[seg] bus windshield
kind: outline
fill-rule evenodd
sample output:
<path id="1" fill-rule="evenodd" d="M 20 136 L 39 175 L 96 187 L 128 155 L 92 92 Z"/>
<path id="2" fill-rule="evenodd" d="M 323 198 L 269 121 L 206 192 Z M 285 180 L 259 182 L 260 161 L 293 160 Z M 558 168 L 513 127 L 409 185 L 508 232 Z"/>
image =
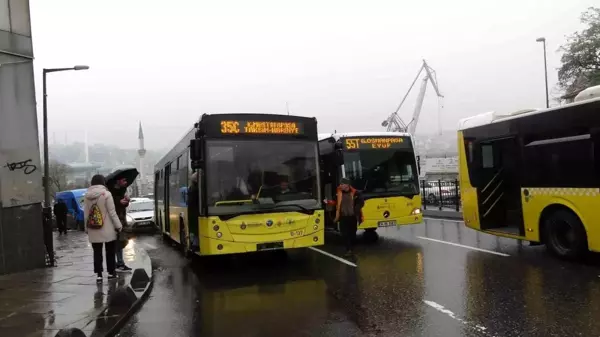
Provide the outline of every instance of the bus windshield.
<path id="1" fill-rule="evenodd" d="M 217 215 L 279 211 L 309 211 L 320 208 L 320 194 L 317 165 L 317 142 L 302 141 L 252 140 L 207 140 L 206 175 L 208 210 L 210 215 Z"/>
<path id="2" fill-rule="evenodd" d="M 345 176 L 350 179 L 354 188 L 362 190 L 365 197 L 382 195 L 391 196 L 411 196 L 419 193 L 417 172 L 414 152 L 410 149 L 392 149 L 378 150 L 362 149 L 344 153 L 344 164 Z"/>

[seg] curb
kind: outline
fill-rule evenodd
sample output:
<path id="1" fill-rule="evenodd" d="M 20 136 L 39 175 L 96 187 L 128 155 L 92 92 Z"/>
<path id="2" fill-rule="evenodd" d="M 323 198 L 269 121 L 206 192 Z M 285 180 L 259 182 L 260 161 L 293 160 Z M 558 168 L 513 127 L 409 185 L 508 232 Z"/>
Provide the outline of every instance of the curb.
<path id="1" fill-rule="evenodd" d="M 106 333 L 105 337 L 115 337 L 135 312 L 137 312 L 141 306 L 148 298 L 154 283 L 154 275 L 150 276 L 150 281 L 144 290 L 142 294 L 134 303 L 129 309 L 110 330 Z"/>
<path id="2" fill-rule="evenodd" d="M 113 337 L 117 335 L 133 314 L 137 312 L 141 306 L 148 298 L 153 287 L 154 279 L 154 275 L 150 258 L 145 250 L 140 248 L 137 252 L 143 252 L 150 262 L 150 270 L 151 274 L 148 276 L 144 268 L 136 268 L 133 272 L 141 269 L 148 278 L 148 282 L 140 296 L 135 295 L 136 291 L 132 288 L 130 279 L 130 284 L 123 288 L 121 288 L 134 294 L 137 298 L 129 307 L 125 313 L 119 317 L 118 321 L 102 336 L 107 337 Z M 86 335 L 82 330 L 74 328 L 67 329 L 60 329 L 54 337 L 87 337 Z M 104 315 L 110 308 L 109 304 L 97 317 Z"/>

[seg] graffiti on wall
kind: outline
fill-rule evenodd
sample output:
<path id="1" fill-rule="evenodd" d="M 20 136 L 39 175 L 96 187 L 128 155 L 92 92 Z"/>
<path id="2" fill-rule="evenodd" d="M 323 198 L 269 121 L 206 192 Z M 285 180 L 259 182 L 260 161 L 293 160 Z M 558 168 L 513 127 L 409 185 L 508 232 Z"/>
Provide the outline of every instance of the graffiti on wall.
<path id="1" fill-rule="evenodd" d="M 2 207 L 10 207 L 21 206 L 41 202 L 43 195 L 42 179 L 41 172 L 38 168 L 40 165 L 40 159 L 35 155 L 38 154 L 37 148 L 27 149 L 0 149 L 0 199 Z"/>

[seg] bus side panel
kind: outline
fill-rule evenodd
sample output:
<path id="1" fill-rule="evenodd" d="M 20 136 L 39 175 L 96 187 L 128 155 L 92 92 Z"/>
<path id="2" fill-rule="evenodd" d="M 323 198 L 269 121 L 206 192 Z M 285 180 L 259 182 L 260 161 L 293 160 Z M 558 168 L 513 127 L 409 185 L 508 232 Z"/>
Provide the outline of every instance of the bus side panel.
<path id="1" fill-rule="evenodd" d="M 597 216 L 597 210 L 598 206 L 597 201 L 600 194 L 600 189 L 596 188 L 532 188 L 522 187 L 522 194 L 523 215 L 526 228 L 526 238 L 530 241 L 540 241 L 540 233 L 539 228 L 541 215 L 544 209 L 551 205 L 562 205 L 570 209 L 579 217 L 583 224 L 587 234 L 588 242 L 588 246 L 591 251 L 600 252 L 600 226 L 593 225 Z M 523 190 L 528 190 L 529 196 L 524 196 Z"/>
<path id="2" fill-rule="evenodd" d="M 471 185 L 470 177 L 469 175 L 467 157 L 465 147 L 464 136 L 462 131 L 458 131 L 458 145 L 459 167 L 459 180 L 461 200 L 463 211 L 463 218 L 466 226 L 477 230 L 481 230 L 479 218 L 477 189 Z"/>
<path id="3" fill-rule="evenodd" d="M 361 229 L 378 228 L 379 221 L 395 221 L 398 226 L 402 225 L 417 224 L 422 222 L 422 214 L 419 212 L 418 214 L 412 213 L 417 209 L 421 210 L 421 197 L 420 194 L 412 198 L 402 197 L 374 198 L 366 200 L 362 212 L 364 220 L 357 229 Z"/>
<path id="4" fill-rule="evenodd" d="M 170 206 L 169 209 L 169 215 L 170 231 L 169 235 L 175 242 L 180 243 L 180 213 L 183 212 L 183 208 L 178 206 Z"/>

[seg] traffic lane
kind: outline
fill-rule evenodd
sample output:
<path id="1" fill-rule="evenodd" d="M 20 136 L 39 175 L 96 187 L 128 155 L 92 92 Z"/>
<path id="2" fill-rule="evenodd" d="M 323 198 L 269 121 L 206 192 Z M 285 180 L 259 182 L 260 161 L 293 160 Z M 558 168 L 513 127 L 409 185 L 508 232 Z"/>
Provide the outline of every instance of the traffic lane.
<path id="1" fill-rule="evenodd" d="M 429 219 L 424 224 L 379 230 L 383 242 L 391 241 L 416 244 L 422 247 L 425 301 L 431 301 L 445 309 L 433 308 L 443 314 L 454 317 L 477 330 L 477 326 L 504 336 L 521 335 L 525 333 L 531 335 L 558 336 L 582 334 L 586 335 L 600 330 L 600 325 L 596 319 L 600 313 L 600 286 L 598 280 L 598 254 L 583 262 L 571 262 L 560 260 L 546 253 L 543 246 L 531 247 L 516 240 L 496 237 L 468 229 L 461 222 Z M 359 254 L 370 254 L 369 249 Z M 359 269 L 363 265 L 357 261 Z"/>
<path id="2" fill-rule="evenodd" d="M 363 332 L 370 335 L 385 336 L 485 336 L 480 329 L 475 329 L 473 325 L 452 314 L 448 315 L 447 310 L 430 300 L 427 293 L 441 287 L 431 283 L 440 278 L 432 273 L 430 281 L 426 280 L 425 266 L 430 267 L 435 272 L 435 265 L 426 266 L 424 247 L 417 242 L 383 237 L 375 244 L 366 243 L 360 235 L 354 250 L 354 258 L 347 258 L 357 266 L 349 266 L 325 255 L 321 255 L 316 265 L 336 298 L 344 307 L 348 316 L 352 318 Z M 339 235 L 329 233 L 326 238 L 327 245 L 320 248 L 332 254 L 344 253 L 343 241 Z"/>
<path id="3" fill-rule="evenodd" d="M 120 336 L 283 336 L 363 336 L 362 332 L 328 291 L 328 287 L 324 279 L 315 274 L 314 264 L 318 258 L 313 251 L 301 250 L 285 254 L 278 252 L 271 254 L 252 254 L 245 256 L 221 257 L 210 257 L 192 262 L 187 261 L 174 248 L 164 244 L 161 239 L 141 237 L 137 239 L 140 245 L 147 249 L 155 267 L 153 290 L 148 300 L 121 331 Z"/>

